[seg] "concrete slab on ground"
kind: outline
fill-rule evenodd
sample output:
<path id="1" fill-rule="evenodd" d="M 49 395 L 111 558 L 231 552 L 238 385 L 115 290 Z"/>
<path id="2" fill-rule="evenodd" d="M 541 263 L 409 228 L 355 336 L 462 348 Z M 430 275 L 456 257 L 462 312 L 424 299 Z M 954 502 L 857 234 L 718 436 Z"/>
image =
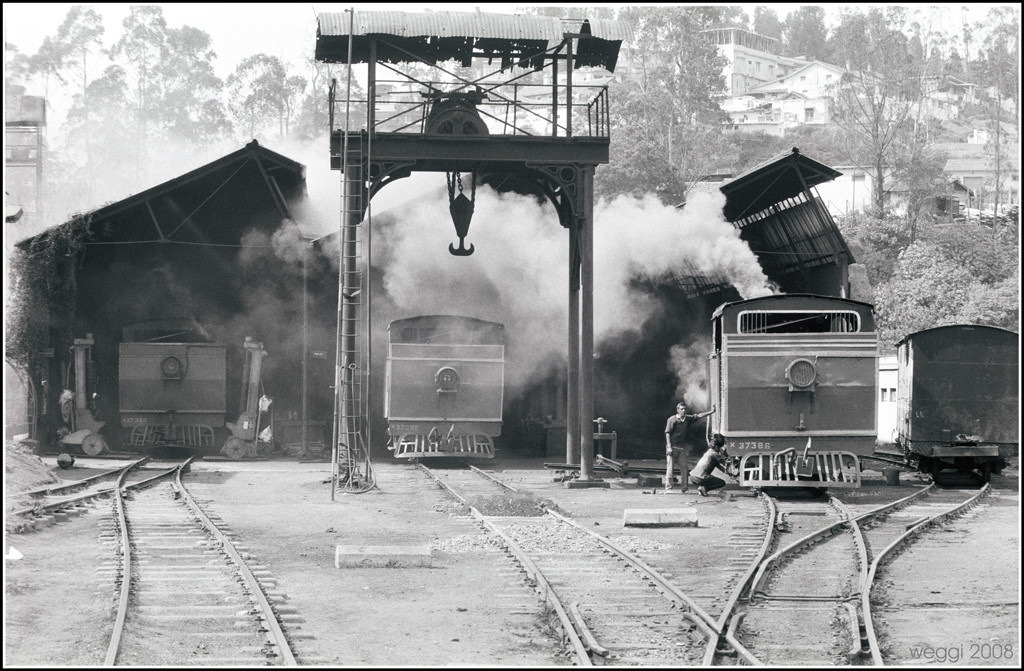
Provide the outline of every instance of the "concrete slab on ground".
<path id="1" fill-rule="evenodd" d="M 695 508 L 689 507 L 685 508 L 659 509 L 625 509 L 623 517 L 623 526 L 628 527 L 694 527 L 698 526 L 697 512 Z"/>

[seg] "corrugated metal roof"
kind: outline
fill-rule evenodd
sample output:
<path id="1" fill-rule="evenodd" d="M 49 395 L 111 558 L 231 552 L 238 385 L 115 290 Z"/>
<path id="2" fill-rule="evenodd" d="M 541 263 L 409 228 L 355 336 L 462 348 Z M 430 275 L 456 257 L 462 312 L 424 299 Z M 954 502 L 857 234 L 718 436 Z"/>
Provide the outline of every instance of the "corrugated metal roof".
<path id="1" fill-rule="evenodd" d="M 949 158 L 944 167 L 944 172 L 973 171 L 984 171 L 993 170 L 994 163 L 993 159 L 987 158 Z"/>
<path id="2" fill-rule="evenodd" d="M 786 199 L 791 198 L 818 184 L 834 179 L 843 174 L 801 153 L 797 147 L 758 165 L 720 187 L 727 200 L 724 210 L 725 218 L 731 222 L 750 216 Z"/>
<path id="3" fill-rule="evenodd" d="M 352 34 L 358 36 L 374 34 L 407 37 L 443 37 L 468 36 L 484 38 L 529 39 L 533 40 L 560 41 L 563 34 L 559 21 L 544 17 L 474 12 L 461 12 L 443 11 L 418 13 L 398 11 L 356 11 L 351 19 L 348 12 L 318 14 L 320 36 L 347 36 L 352 21 Z"/>
<path id="4" fill-rule="evenodd" d="M 420 36 L 469 36 L 474 37 L 560 41 L 565 32 L 581 32 L 583 20 L 579 20 L 516 14 L 515 15 L 484 12 L 462 12 L 442 11 L 417 13 L 397 11 L 358 11 L 351 19 L 348 12 L 318 14 L 319 34 L 325 36 L 348 36 L 351 22 L 353 35 L 383 34 L 407 37 Z M 606 40 L 632 40 L 631 24 L 614 20 L 587 19 L 591 35 Z"/>
<path id="5" fill-rule="evenodd" d="M 376 59 L 380 62 L 414 62 L 420 59 L 435 63 L 455 59 L 465 62 L 475 57 L 499 58 L 504 62 L 537 68 L 542 64 L 534 57 L 561 42 L 565 33 L 588 34 L 592 37 L 578 39 L 578 51 L 575 57 L 576 66 L 595 66 L 614 71 L 621 42 L 632 38 L 630 26 L 621 22 L 605 20 L 564 20 L 560 18 L 483 12 L 439 12 L 359 11 L 318 14 L 316 59 L 325 62 L 348 62 L 348 33 L 353 34 L 352 63 L 367 62 L 370 57 L 370 43 L 376 42 Z"/>

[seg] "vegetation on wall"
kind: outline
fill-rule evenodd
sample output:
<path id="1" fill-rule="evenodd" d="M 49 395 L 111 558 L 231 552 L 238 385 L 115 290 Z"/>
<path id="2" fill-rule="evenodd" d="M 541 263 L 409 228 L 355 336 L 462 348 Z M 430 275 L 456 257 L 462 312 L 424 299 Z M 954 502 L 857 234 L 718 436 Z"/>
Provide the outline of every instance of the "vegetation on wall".
<path id="1" fill-rule="evenodd" d="M 5 324 L 6 336 L 5 358 L 9 363 L 21 370 L 36 374 L 43 360 L 39 356 L 40 351 L 61 344 L 53 342 L 54 337 L 65 337 L 70 342 L 72 334 L 51 333 L 51 327 L 70 329 L 73 321 L 76 301 L 76 285 L 75 272 L 82 258 L 85 241 L 89 233 L 90 215 L 79 216 L 28 241 L 12 253 L 9 278 L 10 298 Z"/>

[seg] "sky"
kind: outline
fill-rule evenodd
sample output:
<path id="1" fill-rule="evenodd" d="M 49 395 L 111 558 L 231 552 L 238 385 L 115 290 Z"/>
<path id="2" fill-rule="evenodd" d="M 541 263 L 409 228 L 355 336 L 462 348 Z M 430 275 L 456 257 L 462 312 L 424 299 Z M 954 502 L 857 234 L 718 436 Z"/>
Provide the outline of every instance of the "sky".
<path id="1" fill-rule="evenodd" d="M 220 78 L 226 78 L 243 58 L 259 53 L 276 56 L 297 72 L 304 72 L 304 64 L 315 49 L 316 14 L 327 12 L 342 12 L 350 8 L 361 10 L 381 10 L 378 3 L 312 3 L 159 3 L 170 27 L 193 26 L 210 34 L 217 57 L 213 65 Z M 45 37 L 55 34 L 73 3 L 3 3 L 4 42 L 15 45 L 21 53 L 30 55 L 36 52 Z M 971 21 L 979 21 L 993 4 L 969 4 L 934 3 L 917 7 L 937 8 L 941 13 L 940 25 L 950 25 L 958 33 L 964 10 Z M 96 3 L 90 5 L 104 17 L 106 47 L 121 33 L 121 22 L 128 14 L 131 3 Z M 474 3 L 395 3 L 387 6 L 388 10 L 409 12 L 432 11 L 473 11 Z M 554 3 L 479 3 L 480 9 L 488 12 L 513 14 L 532 6 L 546 6 Z M 802 5 L 783 3 L 769 4 L 781 19 Z M 62 106 L 58 92 L 50 90 L 49 101 L 59 120 Z M 834 21 L 842 5 L 826 4 L 826 24 Z M 738 3 L 752 18 L 756 4 Z M 95 59 L 96 70 L 91 76 L 99 76 L 104 65 L 102 59 Z M 621 3 L 577 3 L 592 6 L 621 6 Z M 642 6 L 660 3 L 637 3 Z M 50 133 L 58 129 L 51 124 Z"/>
<path id="2" fill-rule="evenodd" d="M 380 10 L 380 3 L 312 3 L 160 3 L 170 26 L 192 25 L 209 33 L 218 54 L 218 74 L 224 78 L 243 57 L 262 52 L 295 62 L 314 48 L 317 12 L 341 12 L 347 9 Z M 33 54 L 46 36 L 54 33 L 73 3 L 3 3 L 5 41 L 15 44 L 22 53 Z M 96 3 L 91 5 L 104 17 L 108 39 L 119 33 L 121 20 L 128 14 L 129 3 Z M 437 11 L 472 11 L 474 3 L 394 3 L 387 5 L 388 10 L 414 12 L 430 9 Z M 973 21 L 982 18 L 991 4 L 968 4 L 933 3 L 926 5 L 947 8 L 948 21 L 959 26 L 961 9 L 966 6 Z M 515 13 L 523 7 L 551 5 L 556 3 L 478 3 L 483 12 Z M 800 4 L 773 3 L 769 4 L 782 19 Z M 622 6 L 622 3 L 560 3 L 565 5 L 582 4 L 589 6 Z M 842 5 L 827 4 L 827 15 L 835 16 Z M 738 3 L 752 16 L 755 4 Z"/>

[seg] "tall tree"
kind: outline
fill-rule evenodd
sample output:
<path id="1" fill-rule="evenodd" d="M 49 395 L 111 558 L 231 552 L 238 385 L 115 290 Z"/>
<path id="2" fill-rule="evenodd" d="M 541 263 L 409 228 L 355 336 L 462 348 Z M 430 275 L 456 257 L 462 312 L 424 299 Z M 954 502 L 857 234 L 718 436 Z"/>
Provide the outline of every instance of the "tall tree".
<path id="1" fill-rule="evenodd" d="M 764 6 L 756 6 L 754 10 L 753 19 L 753 32 L 765 36 L 774 38 L 781 41 L 783 37 L 783 33 L 784 25 L 773 8 Z"/>
<path id="2" fill-rule="evenodd" d="M 628 70 L 616 92 L 616 104 L 612 107 L 613 159 L 607 170 L 598 172 L 598 188 L 603 196 L 657 192 L 666 203 L 682 202 L 689 187 L 715 166 L 715 141 L 720 135 L 725 118 L 716 100 L 725 87 L 722 73 L 725 61 L 700 32 L 735 18 L 735 13 L 716 6 L 624 8 L 618 18 L 634 25 L 635 48 L 628 56 Z"/>
<path id="3" fill-rule="evenodd" d="M 184 140 L 192 146 L 203 146 L 218 138 L 226 136 L 231 129 L 221 101 L 223 82 L 214 72 L 213 62 L 216 57 L 209 34 L 190 25 L 175 29 L 168 29 L 166 35 L 166 56 L 156 70 L 163 85 L 161 122 L 170 134 Z"/>
<path id="4" fill-rule="evenodd" d="M 834 63 L 828 41 L 828 32 L 825 22 L 825 7 L 816 5 L 802 6 L 788 14 L 785 20 L 783 28 L 783 36 L 785 40 L 787 55 Z"/>
<path id="5" fill-rule="evenodd" d="M 77 77 L 79 92 L 84 95 L 89 81 L 89 65 L 92 54 L 102 48 L 102 39 L 105 31 L 101 16 L 91 7 L 77 5 L 70 8 L 62 24 L 58 29 L 56 39 L 66 53 L 65 66 L 70 68 Z"/>
<path id="6" fill-rule="evenodd" d="M 92 136 L 89 130 L 90 122 L 88 117 L 90 106 L 88 101 L 90 66 L 93 53 L 102 49 L 102 40 L 104 33 L 102 18 L 93 8 L 76 5 L 71 8 L 57 32 L 56 39 L 66 54 L 64 65 L 74 77 L 77 82 L 77 92 L 74 98 L 80 98 L 80 109 L 83 115 L 81 122 L 82 133 L 78 134 L 87 165 L 91 163 L 92 145 Z M 94 170 L 86 170 L 84 176 L 88 193 L 92 194 L 95 175 Z"/>
<path id="7" fill-rule="evenodd" d="M 227 79 L 228 109 L 248 138 L 254 137 L 267 126 L 269 120 L 277 123 L 279 137 L 286 137 L 306 82 L 302 76 L 288 74 L 286 67 L 279 58 L 265 54 L 258 54 L 244 59 Z"/>
<path id="8" fill-rule="evenodd" d="M 140 129 L 140 143 L 136 168 L 138 174 L 147 174 L 150 163 L 149 158 L 150 136 L 155 121 L 162 113 L 160 102 L 162 94 L 159 69 L 167 54 L 167 26 L 162 7 L 151 5 L 133 6 L 122 23 L 124 31 L 121 37 L 109 52 L 112 58 L 119 59 L 131 87 L 131 98 L 135 121 Z"/>
<path id="9" fill-rule="evenodd" d="M 49 181 L 57 188 L 48 194 L 48 202 L 61 205 L 55 211 L 70 212 L 118 198 L 148 185 L 148 174 L 139 167 L 143 128 L 136 121 L 136 111 L 128 75 L 120 65 L 110 64 L 102 74 L 89 82 L 85 96 L 76 94 L 69 109 L 65 126 L 67 132 L 64 146 L 52 153 L 48 165 Z M 91 146 L 90 154 L 86 155 L 83 150 L 87 135 Z M 88 99 L 88 110 L 83 104 Z M 90 179 L 82 179 L 86 173 Z"/>
<path id="10" fill-rule="evenodd" d="M 47 36 L 43 40 L 38 51 L 27 59 L 27 73 L 31 79 L 43 81 L 43 96 L 47 101 L 50 97 L 49 92 L 51 80 L 55 79 L 62 84 L 67 83 L 63 75 L 69 56 L 68 47 L 52 36 Z"/>
<path id="11" fill-rule="evenodd" d="M 921 72 L 914 67 L 906 35 L 901 31 L 905 16 L 901 7 L 889 7 L 882 9 L 872 6 L 866 14 L 857 10 L 844 9 L 834 35 L 835 54 L 845 63 L 848 70 L 833 89 L 829 104 L 831 119 L 844 130 L 850 147 L 851 159 L 871 173 L 873 181 L 873 208 L 880 213 L 885 209 L 886 186 L 893 175 L 894 157 L 891 152 L 896 148 L 898 138 L 912 126 L 911 117 L 922 99 Z"/>
<path id="12" fill-rule="evenodd" d="M 998 7 L 989 10 L 986 22 L 991 28 L 983 40 L 979 53 L 979 71 L 983 81 L 994 93 L 990 109 L 990 150 L 994 160 L 995 174 L 993 187 L 995 199 L 994 205 L 997 212 L 1000 206 L 1008 154 L 1007 139 L 1003 129 L 1004 117 L 1018 127 L 1019 117 L 1020 69 L 1020 14 L 1019 9 L 1008 7 Z M 1013 102 L 1013 113 L 1004 113 L 1003 102 L 1007 99 Z"/>
<path id="13" fill-rule="evenodd" d="M 25 91 L 25 85 L 30 76 L 30 70 L 29 57 L 19 51 L 16 45 L 5 41 L 4 79 L 5 89 L 5 97 L 16 95 L 23 95 Z"/>

